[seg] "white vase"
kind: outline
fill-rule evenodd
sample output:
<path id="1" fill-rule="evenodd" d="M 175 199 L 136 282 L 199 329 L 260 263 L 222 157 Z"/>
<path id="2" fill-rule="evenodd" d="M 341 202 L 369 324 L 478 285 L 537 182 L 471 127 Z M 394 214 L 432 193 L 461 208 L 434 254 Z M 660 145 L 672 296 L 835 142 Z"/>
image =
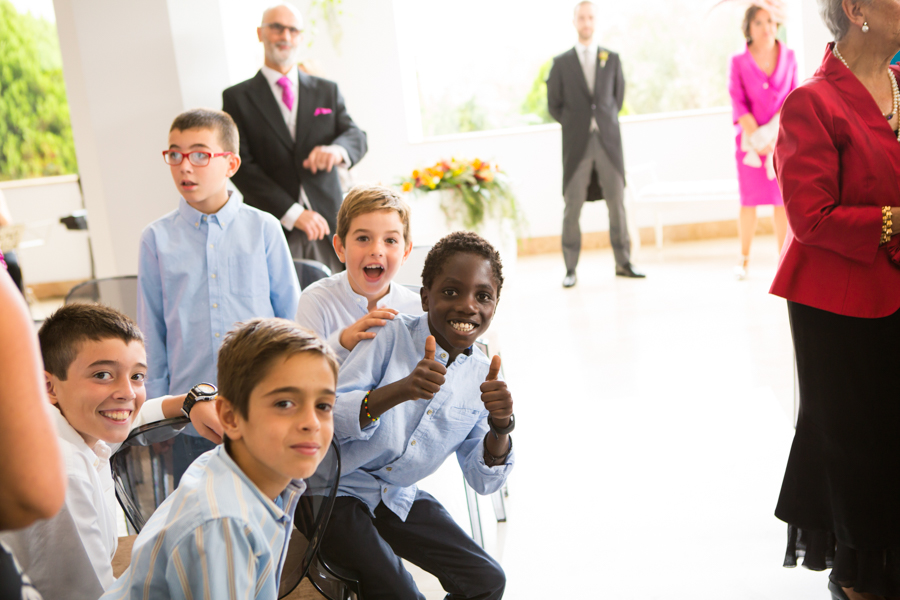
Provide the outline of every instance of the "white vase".
<path id="1" fill-rule="evenodd" d="M 468 230 L 458 221 L 449 222 L 440 207 L 444 194 L 456 194 L 450 190 L 436 190 L 423 194 L 407 194 L 407 201 L 411 209 L 411 236 L 415 245 L 433 245 L 442 237 L 454 231 Z M 517 261 L 517 242 L 515 229 L 511 220 L 505 220 L 488 217 L 475 231 L 493 245 L 500 254 L 503 265 L 504 278 L 509 279 L 515 274 Z"/>

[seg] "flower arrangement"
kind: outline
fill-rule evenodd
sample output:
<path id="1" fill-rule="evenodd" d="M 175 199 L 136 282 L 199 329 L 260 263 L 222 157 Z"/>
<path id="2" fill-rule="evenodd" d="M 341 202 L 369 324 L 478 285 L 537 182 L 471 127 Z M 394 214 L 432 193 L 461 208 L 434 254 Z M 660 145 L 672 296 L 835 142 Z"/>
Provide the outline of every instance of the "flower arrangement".
<path id="1" fill-rule="evenodd" d="M 414 170 L 410 177 L 401 179 L 402 190 L 406 192 L 427 193 L 433 191 L 446 191 L 450 193 L 441 194 L 440 207 L 446 218 L 448 223 L 459 222 L 467 229 L 477 230 L 487 216 L 503 219 L 511 219 L 517 229 L 521 227 L 522 219 L 518 205 L 512 193 L 505 173 L 496 165 L 476 158 L 470 161 L 452 158 L 448 161 L 440 161 L 427 168 Z"/>

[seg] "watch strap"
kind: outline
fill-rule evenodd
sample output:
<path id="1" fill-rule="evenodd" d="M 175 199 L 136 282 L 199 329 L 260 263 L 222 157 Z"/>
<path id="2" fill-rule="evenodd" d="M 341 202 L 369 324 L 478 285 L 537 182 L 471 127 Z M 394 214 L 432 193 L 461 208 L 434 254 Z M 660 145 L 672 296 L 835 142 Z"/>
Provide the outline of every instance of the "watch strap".
<path id="1" fill-rule="evenodd" d="M 491 431 L 494 434 L 495 438 L 499 438 L 500 435 L 508 434 L 515 430 L 515 419 L 514 414 L 511 414 L 508 426 L 504 428 L 499 428 L 495 426 L 490 415 L 488 415 L 488 423 Z"/>

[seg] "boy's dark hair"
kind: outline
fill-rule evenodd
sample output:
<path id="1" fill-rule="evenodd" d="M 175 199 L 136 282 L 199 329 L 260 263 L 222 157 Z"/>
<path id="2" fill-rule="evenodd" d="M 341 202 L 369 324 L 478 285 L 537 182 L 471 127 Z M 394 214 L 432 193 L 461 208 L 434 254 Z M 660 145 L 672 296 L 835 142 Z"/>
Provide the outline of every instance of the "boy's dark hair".
<path id="1" fill-rule="evenodd" d="M 239 150 L 239 135 L 237 127 L 230 115 L 222 111 L 204 108 L 198 108 L 186 111 L 178 115 L 172 123 L 170 130 L 186 131 L 193 129 L 207 129 L 217 133 L 223 150 L 237 154 Z"/>
<path id="2" fill-rule="evenodd" d="M 425 260 L 422 273 L 423 287 L 430 288 L 446 262 L 451 256 L 461 253 L 470 253 L 484 258 L 490 262 L 493 275 L 497 288 L 498 299 L 503 284 L 502 263 L 499 253 L 492 245 L 476 233 L 465 231 L 458 231 L 447 235 L 438 241 L 429 252 Z"/>
<path id="3" fill-rule="evenodd" d="M 218 355 L 218 394 L 228 400 L 238 414 L 247 420 L 251 392 L 268 373 L 275 359 L 288 357 L 305 352 L 318 354 L 327 360 L 337 380 L 339 364 L 335 354 L 325 342 L 314 333 L 292 321 L 279 318 L 257 318 L 237 324 L 236 328 L 227 334 Z"/>
<path id="4" fill-rule="evenodd" d="M 411 244 L 410 227 L 410 208 L 397 193 L 389 188 L 375 185 L 357 185 L 350 189 L 342 203 L 337 216 L 337 234 L 342 243 L 346 245 L 346 240 L 352 220 L 361 215 L 381 210 L 392 210 L 398 213 L 403 226 L 404 248 Z"/>
<path id="5" fill-rule="evenodd" d="M 73 303 L 60 308 L 44 321 L 38 333 L 39 341 L 45 370 L 64 382 L 67 378 L 67 371 L 78 354 L 80 345 L 87 340 L 98 341 L 109 339 L 119 339 L 128 344 L 135 341 L 144 343 L 143 335 L 137 325 L 127 316 L 115 309 L 101 304 L 91 303 Z"/>

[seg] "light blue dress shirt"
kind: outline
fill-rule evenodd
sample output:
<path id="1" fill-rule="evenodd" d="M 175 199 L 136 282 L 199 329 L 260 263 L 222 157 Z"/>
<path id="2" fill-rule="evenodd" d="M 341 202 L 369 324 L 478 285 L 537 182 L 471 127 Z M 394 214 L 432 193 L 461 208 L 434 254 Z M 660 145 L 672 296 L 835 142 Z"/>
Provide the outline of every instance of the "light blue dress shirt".
<path id="1" fill-rule="evenodd" d="M 430 333 L 426 314 L 418 317 L 399 315 L 383 327 L 374 339 L 361 341 L 340 368 L 334 417 L 335 437 L 341 443 L 342 471 L 338 494 L 357 497 L 373 511 L 381 501 L 405 522 L 416 495 L 416 483 L 436 471 L 450 454 L 455 453 L 466 480 L 480 494 L 487 495 L 501 488 L 515 463 L 514 449 L 503 466 L 489 467 L 484 462 L 483 440 L 489 429 L 487 422 L 488 412 L 482 403 L 480 387 L 487 377 L 491 361 L 476 346 L 467 354 L 460 354 L 447 369 L 446 382 L 432 400 L 407 401 L 382 414 L 378 420 L 360 430 L 360 405 L 367 391 L 379 388 L 408 376 L 424 356 L 425 340 Z M 446 366 L 448 353 L 438 346 L 435 359 Z"/>
<path id="2" fill-rule="evenodd" d="M 244 204 L 238 196 L 233 195 L 216 214 L 207 215 L 194 209 L 181 197 L 177 209 L 149 225 L 141 235 L 138 274 L 138 323 L 144 335 L 148 359 L 148 377 L 145 384 L 149 397 L 184 393 L 199 382 L 217 383 L 217 354 L 226 334 L 237 323 L 256 317 L 295 318 L 300 288 L 290 251 L 278 220 L 269 214 Z"/>
<path id="3" fill-rule="evenodd" d="M 368 300 L 365 296 L 358 294 L 351 288 L 346 270 L 314 283 L 302 291 L 297 311 L 296 320 L 299 324 L 310 329 L 327 341 L 328 345 L 334 350 L 341 362 L 345 361 L 349 353 L 340 343 L 340 335 L 343 330 L 368 314 Z M 388 293 L 376 303 L 378 307 L 392 308 L 402 313 L 417 316 L 423 314 L 420 294 L 397 283 L 391 283 Z M 370 328 L 377 335 L 380 328 Z"/>
<path id="4" fill-rule="evenodd" d="M 134 542 L 130 566 L 101 598 L 110 600 L 150 598 L 154 600 L 185 599 L 241 600 L 254 598 L 273 600 L 277 598 L 281 575 L 286 557 L 297 504 L 306 487 L 302 480 L 293 480 L 274 503 L 253 483 L 220 445 L 197 459 L 185 473 L 176 491 L 166 499 L 152 515 Z"/>

